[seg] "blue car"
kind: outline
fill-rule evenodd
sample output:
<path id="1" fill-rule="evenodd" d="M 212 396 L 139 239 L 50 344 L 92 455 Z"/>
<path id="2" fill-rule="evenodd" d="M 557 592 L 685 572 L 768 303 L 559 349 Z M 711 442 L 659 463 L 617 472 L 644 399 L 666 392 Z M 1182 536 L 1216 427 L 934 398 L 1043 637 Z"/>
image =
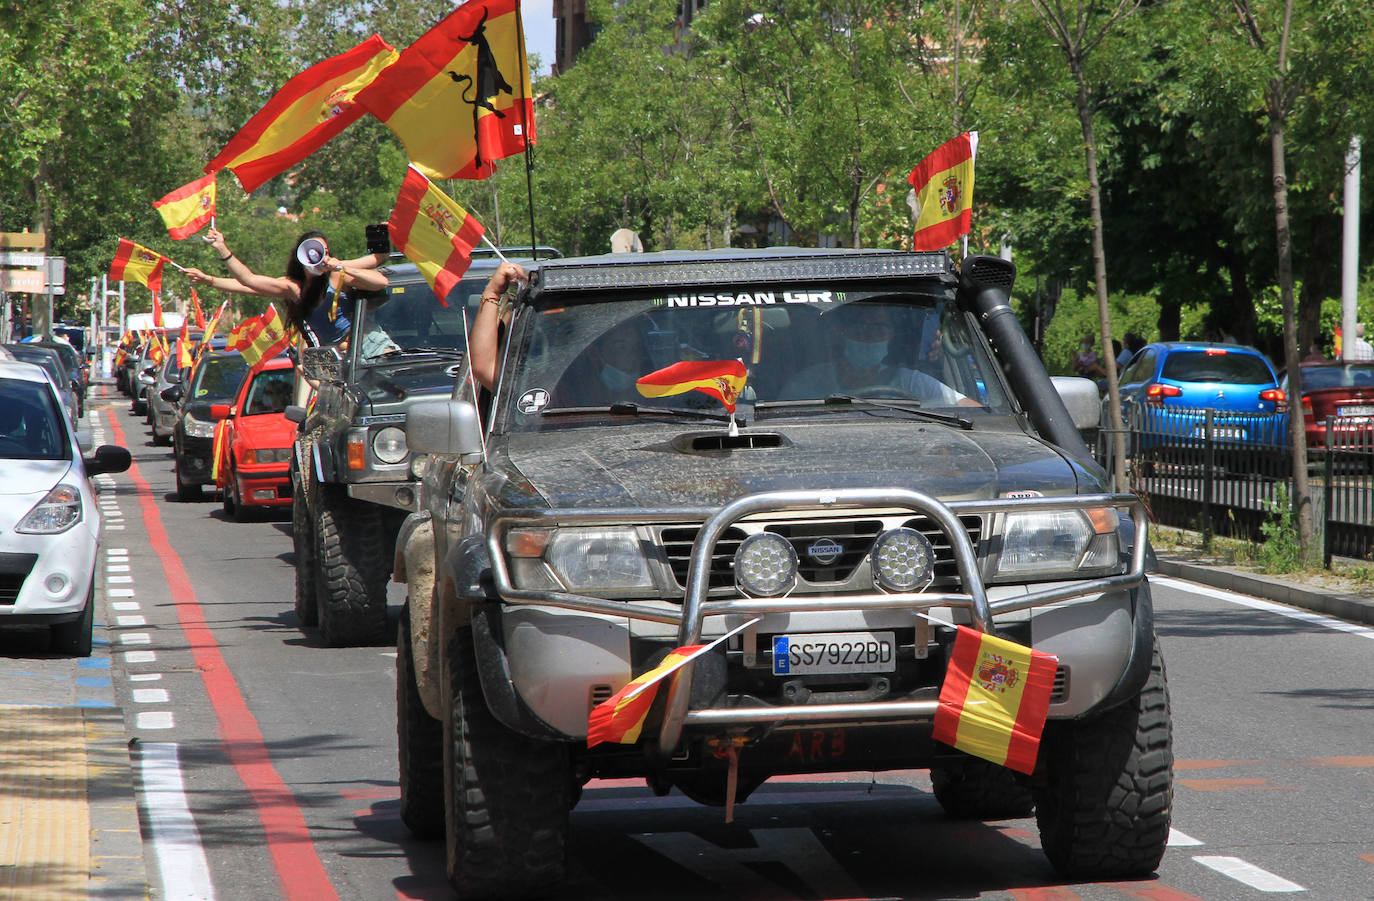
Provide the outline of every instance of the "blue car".
<path id="1" fill-rule="evenodd" d="M 1200 446 L 1205 438 L 1209 410 L 1212 421 L 1211 438 L 1216 446 L 1230 449 L 1250 448 L 1269 450 L 1284 443 L 1287 403 L 1274 368 L 1260 350 L 1244 345 L 1196 342 L 1156 342 L 1143 347 L 1119 375 L 1123 420 L 1127 428 L 1139 433 L 1139 449 Z"/>

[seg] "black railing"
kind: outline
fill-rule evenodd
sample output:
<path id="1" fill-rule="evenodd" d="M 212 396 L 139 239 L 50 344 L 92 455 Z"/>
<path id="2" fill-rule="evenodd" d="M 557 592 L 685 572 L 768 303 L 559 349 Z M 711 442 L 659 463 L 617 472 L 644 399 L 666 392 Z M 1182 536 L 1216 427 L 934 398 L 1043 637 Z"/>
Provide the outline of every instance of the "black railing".
<path id="1" fill-rule="evenodd" d="M 1234 414 L 1223 411 L 1173 408 L 1134 409 L 1120 438 L 1125 441 L 1130 487 L 1146 502 L 1156 523 L 1254 541 L 1262 539 L 1261 527 L 1284 488 L 1292 498 L 1291 453 L 1287 439 L 1288 414 Z M 1368 559 L 1374 549 L 1374 420 L 1368 417 L 1328 418 L 1324 431 L 1308 435 L 1309 490 L 1314 504 L 1314 520 L 1321 527 L 1324 563 L 1329 567 L 1332 555 Z M 1115 432 L 1103 429 L 1097 443 L 1098 459 L 1109 467 Z"/>

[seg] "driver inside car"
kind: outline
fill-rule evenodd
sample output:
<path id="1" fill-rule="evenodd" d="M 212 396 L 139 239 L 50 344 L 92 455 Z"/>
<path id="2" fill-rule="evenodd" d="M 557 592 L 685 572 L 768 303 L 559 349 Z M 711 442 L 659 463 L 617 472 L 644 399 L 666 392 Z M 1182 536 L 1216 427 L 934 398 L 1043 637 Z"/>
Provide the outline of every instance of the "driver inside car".
<path id="1" fill-rule="evenodd" d="M 780 399 L 822 399 L 833 394 L 916 399 L 932 405 L 978 405 L 975 401 L 956 391 L 943 382 L 900 361 L 897 352 L 900 347 L 911 343 L 911 336 L 898 333 L 890 311 L 886 306 L 854 304 L 833 311 L 826 318 L 834 317 L 839 343 L 830 358 L 803 369 L 786 383 Z"/>

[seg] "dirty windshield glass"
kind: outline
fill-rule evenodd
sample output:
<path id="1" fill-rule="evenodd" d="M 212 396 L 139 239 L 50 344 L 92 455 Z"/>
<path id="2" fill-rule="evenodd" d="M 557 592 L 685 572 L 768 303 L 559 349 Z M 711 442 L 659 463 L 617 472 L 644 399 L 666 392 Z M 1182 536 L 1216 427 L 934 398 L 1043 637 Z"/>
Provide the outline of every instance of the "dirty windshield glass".
<path id="1" fill-rule="evenodd" d="M 971 339 L 965 319 L 945 296 L 867 290 L 841 292 L 821 287 L 734 294 L 726 307 L 715 294 L 651 295 L 638 299 L 559 306 L 531 315 L 517 338 L 524 359 L 506 371 L 518 381 L 510 390 L 513 429 L 540 429 L 551 419 L 576 413 L 611 412 L 612 405 L 630 405 L 726 415 L 723 396 L 754 408 L 758 417 L 839 411 L 836 399 L 847 396 L 918 406 L 923 409 L 982 407 L 1003 412 L 1007 404 L 982 344 Z"/>
<path id="2" fill-rule="evenodd" d="M 440 305 L 428 283 L 421 281 L 404 284 L 393 284 L 361 305 L 359 332 L 361 339 L 360 355 L 363 360 L 370 361 L 398 351 L 433 350 L 462 352 L 465 346 L 461 298 L 476 306 L 487 279 L 483 277 L 463 279 L 448 295 L 448 306 Z"/>

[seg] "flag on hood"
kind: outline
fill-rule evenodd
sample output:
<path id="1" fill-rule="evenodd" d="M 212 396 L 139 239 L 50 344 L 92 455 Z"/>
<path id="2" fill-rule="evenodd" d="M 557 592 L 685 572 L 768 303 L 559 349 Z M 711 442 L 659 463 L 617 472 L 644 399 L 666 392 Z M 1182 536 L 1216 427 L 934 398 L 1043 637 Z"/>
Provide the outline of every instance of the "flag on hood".
<path id="1" fill-rule="evenodd" d="M 172 239 L 181 240 L 189 237 L 211 222 L 215 215 L 216 191 L 216 175 L 212 172 L 175 190 L 152 204 L 161 216 Z"/>
<path id="2" fill-rule="evenodd" d="M 470 265 L 472 249 L 484 234 L 484 226 L 440 190 L 413 165 L 408 168 L 388 225 L 392 242 L 419 270 L 431 286 L 442 305 L 447 306 L 445 298 Z"/>
<path id="3" fill-rule="evenodd" d="M 347 52 L 320 62 L 289 80 L 239 131 L 219 154 L 206 165 L 205 171 L 212 173 L 224 167 L 233 171 L 245 191 L 251 192 L 273 177 L 306 158 L 362 115 L 364 109 L 356 104 L 356 95 L 397 59 L 397 52 L 376 34 Z"/>
<path id="4" fill-rule="evenodd" d="M 161 291 L 161 281 L 166 258 L 159 254 L 133 242 L 120 238 L 115 256 L 108 275 L 110 281 L 135 281 L 143 284 L 155 293 Z"/>
<path id="5" fill-rule="evenodd" d="M 933 738 L 970 754 L 1028 775 L 1034 770 L 1041 736 L 1046 718 L 1058 662 L 1055 656 L 959 625 L 934 720 Z"/>
<path id="6" fill-rule="evenodd" d="M 413 165 L 430 178 L 484 179 L 495 173 L 494 161 L 523 152 L 534 140 L 534 115 L 518 0 L 471 0 L 456 9 L 402 52 L 398 60 L 357 96 L 357 103 L 388 126 L 404 144 Z"/>
<path id="7" fill-rule="evenodd" d="M 971 231 L 971 208 L 974 185 L 974 167 L 978 138 L 977 131 L 962 134 L 936 149 L 914 168 L 908 180 L 916 192 L 916 219 L 912 250 L 920 251 L 943 249 Z"/>
<path id="8" fill-rule="evenodd" d="M 657 398 L 697 390 L 719 399 L 728 411 L 733 413 L 740 393 L 745 385 L 747 374 L 746 366 L 739 360 L 680 361 L 679 362 L 639 378 L 636 383 L 639 393 L 645 397 Z"/>

